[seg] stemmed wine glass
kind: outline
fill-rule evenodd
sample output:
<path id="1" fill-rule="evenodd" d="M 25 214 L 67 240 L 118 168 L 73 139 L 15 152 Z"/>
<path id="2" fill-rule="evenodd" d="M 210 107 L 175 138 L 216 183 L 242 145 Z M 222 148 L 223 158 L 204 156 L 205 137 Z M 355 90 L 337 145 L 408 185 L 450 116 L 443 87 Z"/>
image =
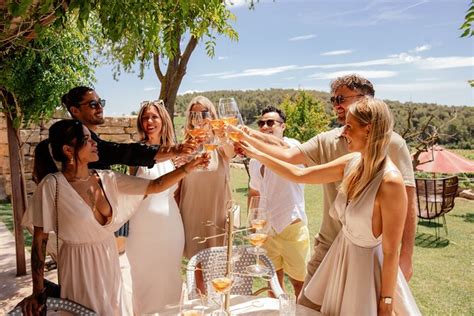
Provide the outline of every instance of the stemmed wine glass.
<path id="1" fill-rule="evenodd" d="M 230 291 L 232 287 L 233 283 L 233 277 L 231 273 L 227 275 L 214 275 L 211 280 L 210 283 L 214 291 L 221 295 L 221 302 L 220 309 L 212 313 L 213 316 L 225 316 L 230 315 L 226 311 L 224 306 L 225 302 L 224 299 L 224 295 Z M 227 255 L 224 253 L 218 253 L 220 254 L 215 254 L 211 265 L 212 269 L 212 273 L 217 273 L 215 272 L 224 270 L 227 263 Z"/>
<path id="2" fill-rule="evenodd" d="M 253 252 L 255 253 L 256 257 L 256 264 L 247 267 L 247 272 L 251 273 L 251 274 L 260 276 L 268 273 L 271 271 L 266 267 L 259 263 L 259 258 L 260 254 L 265 252 L 261 247 L 268 238 L 268 234 L 269 226 L 267 223 L 268 219 L 267 206 L 267 201 L 265 197 L 261 196 L 255 196 L 250 199 L 248 220 L 249 224 L 255 231 L 251 233 L 248 237 L 251 244 L 255 247 Z"/>

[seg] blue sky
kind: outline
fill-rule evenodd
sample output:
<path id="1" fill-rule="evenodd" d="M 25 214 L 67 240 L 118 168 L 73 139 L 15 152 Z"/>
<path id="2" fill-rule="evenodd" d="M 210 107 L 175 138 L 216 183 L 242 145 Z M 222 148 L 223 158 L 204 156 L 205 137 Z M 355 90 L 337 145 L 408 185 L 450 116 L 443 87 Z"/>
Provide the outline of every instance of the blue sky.
<path id="1" fill-rule="evenodd" d="M 359 73 L 374 82 L 377 97 L 399 101 L 430 102 L 451 105 L 473 105 L 474 89 L 467 84 L 467 79 L 474 79 L 473 39 L 459 38 L 461 25 L 470 1 L 464 0 L 282 0 L 260 0 L 254 10 L 248 10 L 244 0 L 234 0 L 231 9 L 238 19 L 233 24 L 239 35 L 239 42 L 233 42 L 225 38 L 218 38 L 214 59 L 207 57 L 202 42 L 196 49 L 191 58 L 180 89 L 180 93 L 226 89 L 243 90 L 274 88 L 297 88 L 329 91 L 329 82 L 338 76 L 350 73 Z M 129 114 L 132 110 L 137 110 L 141 101 L 158 98 L 160 84 L 152 69 L 146 71 L 145 78 L 141 81 L 136 74 L 122 74 L 117 82 L 113 79 L 110 65 L 97 68 L 95 87 L 101 97 L 107 99 L 106 115 Z"/>

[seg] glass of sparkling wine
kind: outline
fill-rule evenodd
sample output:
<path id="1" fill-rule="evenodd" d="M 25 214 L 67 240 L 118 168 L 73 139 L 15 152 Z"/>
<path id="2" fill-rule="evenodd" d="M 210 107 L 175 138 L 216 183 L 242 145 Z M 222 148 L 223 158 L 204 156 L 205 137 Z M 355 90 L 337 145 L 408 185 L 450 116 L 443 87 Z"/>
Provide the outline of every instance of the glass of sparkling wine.
<path id="1" fill-rule="evenodd" d="M 250 226 L 253 230 L 248 237 L 251 244 L 255 247 L 253 252 L 255 253 L 256 257 L 256 264 L 247 267 L 247 272 L 251 273 L 251 274 L 260 276 L 268 273 L 271 271 L 266 267 L 259 263 L 259 258 L 260 254 L 266 252 L 260 247 L 264 244 L 268 237 L 268 233 L 269 227 L 268 223 L 267 202 L 266 198 L 262 196 L 255 196 L 251 198 L 249 205 L 249 216 L 248 221 Z"/>
<path id="2" fill-rule="evenodd" d="M 227 275 L 217 274 L 213 276 L 210 282 L 212 287 L 215 292 L 221 295 L 221 300 L 220 309 L 212 313 L 212 315 L 217 316 L 225 316 L 229 315 L 225 309 L 224 295 L 230 291 L 232 287 L 233 283 L 233 278 L 231 272 Z M 219 253 L 221 254 L 216 254 L 213 260 L 212 267 L 213 267 L 212 271 L 214 272 L 219 271 L 223 271 L 227 262 L 227 257 L 225 253 Z"/>

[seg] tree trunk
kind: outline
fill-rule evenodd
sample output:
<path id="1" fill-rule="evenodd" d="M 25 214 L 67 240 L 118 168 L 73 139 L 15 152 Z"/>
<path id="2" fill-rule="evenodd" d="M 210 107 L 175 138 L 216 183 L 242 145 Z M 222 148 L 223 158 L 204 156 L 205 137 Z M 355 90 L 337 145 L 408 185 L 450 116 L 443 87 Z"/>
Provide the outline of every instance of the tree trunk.
<path id="1" fill-rule="evenodd" d="M 6 114 L 7 123 L 8 141 L 9 147 L 10 169 L 11 174 L 12 200 L 14 223 L 14 227 L 16 251 L 17 276 L 21 276 L 26 274 L 25 246 L 24 242 L 23 229 L 21 225 L 21 220 L 25 211 L 26 205 L 25 186 L 25 182 L 23 174 L 23 156 L 20 145 L 19 130 L 15 129 L 10 115 Z"/>

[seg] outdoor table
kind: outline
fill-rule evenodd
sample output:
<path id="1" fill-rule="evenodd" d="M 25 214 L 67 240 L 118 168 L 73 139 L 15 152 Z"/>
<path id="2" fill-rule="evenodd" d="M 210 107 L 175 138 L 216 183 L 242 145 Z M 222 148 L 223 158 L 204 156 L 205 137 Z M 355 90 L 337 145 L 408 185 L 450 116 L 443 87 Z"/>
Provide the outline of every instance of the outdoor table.
<path id="1" fill-rule="evenodd" d="M 274 298 L 252 296 L 232 295 L 230 302 L 230 311 L 232 315 L 279 315 L 279 300 Z M 201 299 L 196 299 L 186 302 L 183 306 L 182 311 L 193 309 L 198 310 L 204 310 L 206 316 L 214 311 L 219 309 L 217 306 L 207 307 L 201 305 Z M 296 311 L 295 315 L 301 316 L 318 315 L 322 315 L 321 313 L 301 305 L 296 304 Z M 149 315 L 179 315 L 180 309 L 179 305 L 175 305 L 162 310 L 154 314 L 146 314 Z"/>

